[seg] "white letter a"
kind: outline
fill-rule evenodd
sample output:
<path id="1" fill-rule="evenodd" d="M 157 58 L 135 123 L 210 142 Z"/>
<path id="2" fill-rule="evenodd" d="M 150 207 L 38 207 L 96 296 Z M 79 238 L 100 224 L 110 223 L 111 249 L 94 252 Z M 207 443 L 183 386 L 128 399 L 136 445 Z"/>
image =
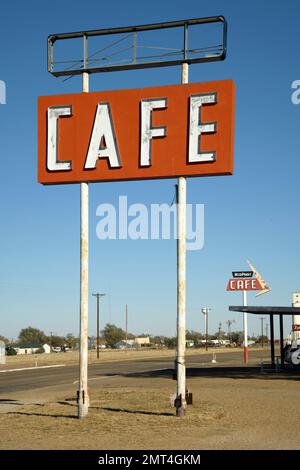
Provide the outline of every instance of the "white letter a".
<path id="1" fill-rule="evenodd" d="M 93 129 L 88 152 L 85 165 L 85 169 L 95 169 L 98 158 L 108 158 L 110 167 L 115 168 L 121 167 L 119 155 L 111 115 L 109 103 L 98 103 Z"/>

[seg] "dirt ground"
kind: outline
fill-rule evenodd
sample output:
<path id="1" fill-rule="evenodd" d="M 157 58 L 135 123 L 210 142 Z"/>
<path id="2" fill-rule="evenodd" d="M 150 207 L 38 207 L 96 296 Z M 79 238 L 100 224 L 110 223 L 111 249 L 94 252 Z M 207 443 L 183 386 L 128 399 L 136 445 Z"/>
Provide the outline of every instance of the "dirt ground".
<path id="1" fill-rule="evenodd" d="M 9 412 L 0 414 L 0 449 L 95 449 L 99 450 L 118 449 L 188 449 L 300 449 L 300 420 L 299 397 L 300 375 L 287 376 L 272 372 L 249 377 L 237 375 L 233 377 L 207 375 L 189 378 L 188 385 L 193 393 L 194 404 L 188 407 L 187 417 L 176 419 L 170 398 L 175 391 L 175 382 L 169 378 L 159 377 L 119 377 L 114 379 L 106 377 L 94 381 L 92 387 L 91 406 L 89 416 L 83 420 L 78 421 L 75 398 L 72 391 L 55 388 L 38 390 L 14 396 L 16 406 Z M 9 399 L 14 399 L 11 393 Z"/>

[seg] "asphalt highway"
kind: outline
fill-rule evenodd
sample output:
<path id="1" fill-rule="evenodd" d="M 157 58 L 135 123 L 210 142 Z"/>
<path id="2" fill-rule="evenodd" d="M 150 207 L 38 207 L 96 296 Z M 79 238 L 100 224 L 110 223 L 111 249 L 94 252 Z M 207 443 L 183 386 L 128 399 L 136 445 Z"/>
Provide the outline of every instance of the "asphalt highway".
<path id="1" fill-rule="evenodd" d="M 61 367 L 39 368 L 35 368 L 9 372 L 2 372 L 0 369 L 0 395 L 16 392 L 28 391 L 56 385 L 75 385 L 78 379 L 79 369 L 79 365 L 66 365 Z M 89 380 L 95 380 L 102 377 L 113 377 L 117 376 L 134 377 L 163 377 L 174 378 L 173 374 L 174 370 L 174 358 L 162 357 L 109 362 L 101 363 L 101 356 L 98 364 L 94 363 L 89 365 Z M 270 352 L 266 350 L 264 351 L 250 351 L 250 363 L 248 369 L 243 365 L 243 353 L 232 351 L 217 354 L 217 364 L 212 363 L 212 353 L 202 354 L 187 357 L 187 376 L 198 376 L 212 374 L 226 376 L 227 370 L 229 374 L 233 371 L 240 373 L 246 373 L 252 371 L 259 370 L 261 360 L 268 360 Z"/>

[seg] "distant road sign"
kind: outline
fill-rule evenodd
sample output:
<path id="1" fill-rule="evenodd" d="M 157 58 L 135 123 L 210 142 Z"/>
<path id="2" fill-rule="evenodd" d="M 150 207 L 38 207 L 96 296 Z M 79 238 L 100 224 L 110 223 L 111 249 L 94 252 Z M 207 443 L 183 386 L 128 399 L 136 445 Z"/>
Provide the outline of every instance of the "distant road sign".
<path id="1" fill-rule="evenodd" d="M 233 278 L 252 278 L 253 276 L 253 271 L 234 271 L 233 273 L 232 271 Z"/>
<path id="2" fill-rule="evenodd" d="M 258 279 L 254 278 L 255 279 L 245 279 L 233 278 L 233 279 L 228 280 L 227 291 L 239 291 L 258 290 L 262 290 L 262 287 Z"/>
<path id="3" fill-rule="evenodd" d="M 254 296 L 256 297 L 262 295 L 271 291 L 272 290 L 260 274 L 250 262 L 248 259 L 247 262 L 250 268 L 254 273 L 255 275 L 262 287 L 260 291 Z"/>

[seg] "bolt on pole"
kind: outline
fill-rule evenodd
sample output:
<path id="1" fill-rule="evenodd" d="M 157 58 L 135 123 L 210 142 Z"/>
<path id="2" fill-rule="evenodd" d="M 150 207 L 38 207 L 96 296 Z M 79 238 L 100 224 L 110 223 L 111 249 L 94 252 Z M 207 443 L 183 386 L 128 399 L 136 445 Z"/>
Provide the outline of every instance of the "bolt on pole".
<path id="1" fill-rule="evenodd" d="M 187 407 L 186 398 L 186 372 L 185 359 L 186 337 L 186 250 L 186 177 L 178 177 L 177 206 L 177 225 L 178 229 L 177 238 L 178 236 L 177 245 L 177 353 L 176 357 L 177 373 L 177 386 L 176 409 L 176 415 L 180 417 L 185 416 Z M 182 84 L 188 83 L 188 63 L 182 64 Z"/>

